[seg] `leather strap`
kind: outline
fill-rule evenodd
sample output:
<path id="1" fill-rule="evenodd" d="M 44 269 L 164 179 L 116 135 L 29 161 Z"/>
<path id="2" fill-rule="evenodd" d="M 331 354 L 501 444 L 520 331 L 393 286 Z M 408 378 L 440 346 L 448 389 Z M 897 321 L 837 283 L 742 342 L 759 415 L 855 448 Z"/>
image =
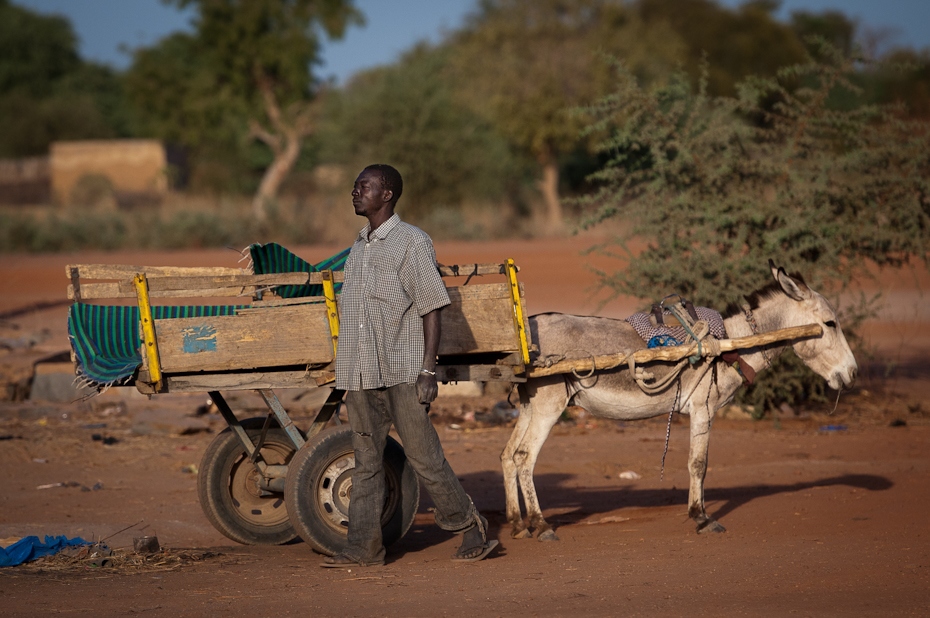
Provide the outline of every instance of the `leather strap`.
<path id="1" fill-rule="evenodd" d="M 739 371 L 744 381 L 747 385 L 751 385 L 754 383 L 756 372 L 748 362 L 744 360 L 740 354 L 736 351 L 731 351 L 721 354 L 721 358 L 729 365 L 736 363 Z"/>

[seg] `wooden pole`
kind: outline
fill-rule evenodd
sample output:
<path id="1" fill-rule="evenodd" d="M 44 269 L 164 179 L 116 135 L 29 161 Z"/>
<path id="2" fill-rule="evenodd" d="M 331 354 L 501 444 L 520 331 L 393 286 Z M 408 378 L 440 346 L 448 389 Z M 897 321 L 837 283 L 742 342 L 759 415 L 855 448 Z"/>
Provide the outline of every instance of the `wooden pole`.
<path id="1" fill-rule="evenodd" d="M 578 359 L 563 360 L 546 367 L 527 367 L 527 378 L 533 378 L 573 372 L 584 374 L 592 371 L 612 369 L 627 364 L 629 355 L 621 353 Z M 740 338 L 719 340 L 720 352 L 725 352 L 748 348 L 759 347 L 786 340 L 816 337 L 822 336 L 822 328 L 815 324 L 803 325 Z M 639 350 L 633 353 L 633 358 L 637 364 L 659 361 L 674 362 L 695 354 L 697 350 L 697 343 L 692 344 Z"/>

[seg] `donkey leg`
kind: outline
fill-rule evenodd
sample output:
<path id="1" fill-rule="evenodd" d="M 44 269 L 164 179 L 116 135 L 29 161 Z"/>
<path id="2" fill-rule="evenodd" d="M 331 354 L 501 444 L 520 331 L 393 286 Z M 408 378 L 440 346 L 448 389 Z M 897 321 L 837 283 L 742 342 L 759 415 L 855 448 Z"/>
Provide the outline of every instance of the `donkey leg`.
<path id="1" fill-rule="evenodd" d="M 696 529 L 697 533 L 716 532 L 725 532 L 725 528 L 715 520 L 706 514 L 704 500 L 704 482 L 707 468 L 709 437 L 712 416 L 712 412 L 707 406 L 701 406 L 691 412 L 690 427 L 689 472 L 690 476 L 688 516 L 696 523 Z"/>
<path id="2" fill-rule="evenodd" d="M 520 444 L 523 440 L 532 418 L 532 408 L 525 396 L 525 390 L 522 384 L 519 388 L 521 399 L 520 413 L 514 430 L 501 455 L 501 459 L 505 494 L 506 518 L 512 527 L 511 538 L 529 538 L 531 534 L 523 518 L 519 502 L 519 489 L 517 475 L 518 474 L 515 454 Z"/>
<path id="3" fill-rule="evenodd" d="M 529 526 L 537 531 L 537 538 L 541 541 L 559 540 L 557 535 L 543 517 L 536 490 L 533 475 L 539 453 L 552 428 L 564 409 L 569 399 L 564 380 L 560 378 L 545 384 L 529 388 L 532 413 L 524 435 L 514 451 L 514 459 L 526 508 Z"/>

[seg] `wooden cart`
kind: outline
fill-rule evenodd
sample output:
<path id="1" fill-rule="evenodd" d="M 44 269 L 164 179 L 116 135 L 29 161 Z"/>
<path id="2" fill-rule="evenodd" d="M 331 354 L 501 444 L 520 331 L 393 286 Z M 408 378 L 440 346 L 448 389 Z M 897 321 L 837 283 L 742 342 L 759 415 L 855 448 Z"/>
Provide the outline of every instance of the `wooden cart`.
<path id="1" fill-rule="evenodd" d="M 198 492 L 203 511 L 214 526 L 230 539 L 247 544 L 281 544 L 300 537 L 321 553 L 333 555 L 345 546 L 354 457 L 349 427 L 330 423 L 339 410 L 344 394 L 333 388 L 335 350 L 339 332 L 337 288 L 343 273 L 330 271 L 256 275 L 240 269 L 156 267 L 113 265 L 72 265 L 67 270 L 72 310 L 102 301 L 131 303 L 136 321 L 130 328 L 140 333 L 141 355 L 120 385 L 133 385 L 144 394 L 208 392 L 228 425 L 205 450 L 198 475 Z M 444 309 L 437 376 L 440 381 L 523 382 L 530 378 L 560 373 L 597 371 L 622 366 L 628 358 L 621 353 L 591 358 L 561 360 L 550 366 L 531 366 L 525 295 L 512 259 L 502 264 L 475 264 L 439 267 L 443 277 L 466 278 L 463 285 L 447 286 L 452 304 Z M 382 523 L 385 545 L 399 540 L 412 525 L 419 503 L 419 484 L 399 444 L 390 438 L 385 455 L 387 493 Z M 273 390 L 282 388 L 331 388 L 329 395 L 307 428 L 296 427 Z M 794 338 L 820 336 L 820 326 L 811 325 L 718 342 L 717 352 L 759 346 Z M 239 420 L 222 395 L 223 391 L 255 390 L 269 408 L 267 416 Z M 703 352 L 695 344 L 635 351 L 636 363 L 676 361 Z M 215 312 L 163 311 L 179 302 L 212 298 L 234 298 L 236 304 Z M 274 293 L 285 286 L 320 285 L 321 295 L 283 298 Z M 495 274 L 504 280 L 496 283 L 473 283 Z"/>
<path id="2" fill-rule="evenodd" d="M 67 266 L 72 313 L 81 305 L 121 302 L 136 307 L 142 352 L 137 368 L 117 385 L 134 387 L 144 394 L 207 392 L 228 425 L 205 450 L 198 475 L 199 498 L 206 517 L 223 535 L 245 544 L 282 544 L 300 537 L 321 553 L 333 555 L 345 546 L 354 457 L 349 426 L 329 423 L 338 412 L 344 393 L 333 388 L 336 343 L 339 333 L 337 289 L 343 273 L 330 271 L 256 275 L 242 269 L 79 264 Z M 466 278 L 463 285 L 447 286 L 452 304 L 443 310 L 437 378 L 443 382 L 468 381 L 524 382 L 530 354 L 523 287 L 517 280 L 517 266 L 510 260 L 501 264 L 474 264 L 440 267 L 443 277 Z M 390 438 L 385 457 L 388 492 L 382 521 L 385 545 L 400 539 L 412 525 L 419 503 L 419 484 L 399 444 Z M 332 390 L 308 427 L 297 427 L 273 391 L 283 388 L 328 388 Z M 260 394 L 268 409 L 267 416 L 239 420 L 222 395 L 226 391 L 253 390 Z M 198 312 L 156 310 L 219 297 L 229 303 L 220 315 L 202 315 Z M 284 299 L 274 293 L 283 286 L 321 286 L 322 295 Z M 503 280 L 484 284 L 485 277 L 496 275 Z M 196 317 L 175 317 L 197 312 Z"/>

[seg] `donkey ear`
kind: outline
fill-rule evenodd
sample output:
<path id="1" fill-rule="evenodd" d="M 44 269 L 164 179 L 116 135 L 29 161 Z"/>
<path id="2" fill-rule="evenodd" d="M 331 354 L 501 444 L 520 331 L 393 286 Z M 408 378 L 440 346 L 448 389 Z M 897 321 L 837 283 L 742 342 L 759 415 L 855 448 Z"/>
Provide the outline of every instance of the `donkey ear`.
<path id="1" fill-rule="evenodd" d="M 782 267 L 777 267 L 770 258 L 769 263 L 770 269 L 775 279 L 779 284 L 786 295 L 796 301 L 801 301 L 811 296 L 810 290 L 803 281 L 799 281 L 789 276 Z"/>

